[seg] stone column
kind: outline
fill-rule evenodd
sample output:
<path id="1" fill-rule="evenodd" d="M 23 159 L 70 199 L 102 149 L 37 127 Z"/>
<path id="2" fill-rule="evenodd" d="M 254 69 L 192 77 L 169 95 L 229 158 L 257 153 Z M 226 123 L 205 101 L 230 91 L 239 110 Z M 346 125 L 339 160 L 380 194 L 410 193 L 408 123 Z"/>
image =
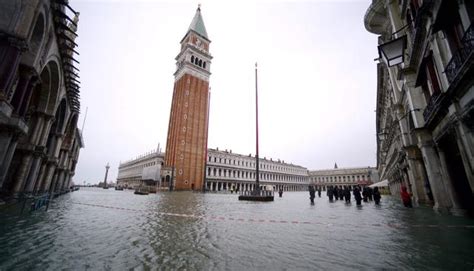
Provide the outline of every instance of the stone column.
<path id="1" fill-rule="evenodd" d="M 426 172 L 424 164 L 421 155 L 419 158 L 417 157 L 409 160 L 410 168 L 411 166 L 412 170 L 417 172 L 416 177 L 417 175 L 420 179 L 416 181 L 417 188 L 418 194 L 418 199 L 420 204 L 431 204 L 433 203 L 429 197 L 428 196 L 429 193 L 432 194 L 431 189 L 425 185 L 428 183 L 428 177 L 425 172 Z"/>
<path id="2" fill-rule="evenodd" d="M 23 155 L 22 159 L 21 157 L 21 162 L 18 173 L 17 175 L 13 177 L 13 183 L 14 181 L 13 188 L 13 192 L 15 193 L 19 193 L 24 191 L 24 187 L 26 180 L 27 177 L 30 171 L 31 162 L 33 157 L 32 156 L 32 152 L 31 154 L 28 150 L 27 153 Z"/>
<path id="3" fill-rule="evenodd" d="M 462 121 L 458 121 L 455 128 L 458 147 L 460 151 L 467 178 L 471 189 L 474 193 L 474 157 L 473 153 L 474 147 L 472 143 L 469 139 L 465 128 Z"/>
<path id="4" fill-rule="evenodd" d="M 423 130 L 419 130 L 417 133 L 419 145 L 422 154 L 429 180 L 432 191 L 435 204 L 433 208 L 438 211 L 446 212 L 451 207 L 446 197 L 447 192 L 443 183 L 443 176 L 440 169 L 441 167 L 439 159 L 430 135 L 428 131 Z"/>
<path id="5" fill-rule="evenodd" d="M 65 179 L 65 169 L 63 168 L 58 168 L 56 174 L 54 175 L 58 176 L 56 178 L 56 183 L 54 187 L 54 192 L 62 192 L 62 187 L 64 183 Z"/>
<path id="6" fill-rule="evenodd" d="M 24 97 L 20 106 L 18 110 L 18 115 L 22 117 L 24 117 L 26 114 L 28 110 L 32 95 L 33 91 L 38 83 L 40 82 L 38 75 L 37 75 L 35 70 L 33 70 L 33 76 L 30 80 L 26 89 Z"/>
<path id="7" fill-rule="evenodd" d="M 40 147 L 36 146 L 35 150 L 33 153 L 33 160 L 29 176 L 28 176 L 25 188 L 25 192 L 29 192 L 31 193 L 35 192 L 34 189 L 37 182 L 38 182 L 41 164 L 43 157 L 45 157 L 44 151 L 44 147 Z"/>
<path id="8" fill-rule="evenodd" d="M 8 99 L 10 93 L 10 89 L 13 83 L 15 76 L 17 70 L 19 65 L 22 53 L 27 49 L 27 44 L 25 40 L 14 37 L 0 31 L 0 101 Z"/>
<path id="9" fill-rule="evenodd" d="M 50 188 L 51 188 L 52 179 L 57 165 L 57 159 L 48 159 L 46 166 L 45 172 L 43 176 L 42 183 L 40 190 L 41 191 L 47 192 L 51 192 Z"/>
<path id="10" fill-rule="evenodd" d="M 447 196 L 452 206 L 451 210 L 449 211 L 455 215 L 464 215 L 466 210 L 462 210 L 461 205 L 455 192 L 452 184 L 452 180 L 449 174 L 445 155 L 441 148 L 438 148 L 438 152 L 440 159 L 441 169 L 444 176 L 444 182 L 445 188 L 447 192 L 446 196 Z"/>
<path id="11" fill-rule="evenodd" d="M 21 116 L 20 112 L 21 108 L 26 104 L 24 103 L 29 103 L 30 98 L 33 87 L 35 86 L 38 80 L 37 79 L 36 70 L 35 72 L 34 68 L 23 65 L 21 65 L 19 71 L 19 79 L 18 84 L 14 92 L 13 96 L 11 100 L 11 107 L 12 105 L 14 114 Z M 26 108 L 24 110 L 26 113 Z M 35 79 L 32 78 L 35 77 Z"/>
<path id="12" fill-rule="evenodd" d="M 411 185 L 412 192 L 415 205 L 422 203 L 426 203 L 426 195 L 424 187 L 424 179 L 422 178 L 422 174 L 417 168 L 415 160 L 417 159 L 417 153 L 418 149 L 416 145 L 404 148 L 407 155 L 406 158 L 408 166 L 407 172 L 409 181 Z"/>
<path id="13" fill-rule="evenodd" d="M 34 191 L 36 194 L 43 193 L 45 192 L 43 188 L 44 186 L 44 180 L 47 169 L 47 166 L 45 162 L 43 161 L 47 158 L 45 156 L 42 160 L 43 162 L 41 163 L 40 170 L 38 175 L 37 180 L 35 183 Z"/>
<path id="14" fill-rule="evenodd" d="M 4 137 L 1 137 L 2 132 L 1 134 L 0 132 L 0 138 L 1 138 L 5 139 L 4 140 L 0 140 L 0 148 L 5 147 L 1 154 L 0 155 L 3 154 L 3 158 L 1 155 L 0 158 L 0 190 L 1 190 L 7 174 L 9 169 L 10 165 L 12 159 L 17 145 L 17 141 L 18 137 L 17 135 L 12 135 Z M 4 142 L 6 144 L 2 146 L 1 146 Z"/>

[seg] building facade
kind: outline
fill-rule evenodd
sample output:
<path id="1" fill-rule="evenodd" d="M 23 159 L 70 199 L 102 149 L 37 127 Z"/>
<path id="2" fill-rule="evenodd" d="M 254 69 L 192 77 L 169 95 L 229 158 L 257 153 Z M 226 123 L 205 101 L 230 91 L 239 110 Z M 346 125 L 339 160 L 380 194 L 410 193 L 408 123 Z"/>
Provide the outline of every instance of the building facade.
<path id="1" fill-rule="evenodd" d="M 220 151 L 217 149 L 209 149 L 208 152 L 206 167 L 206 181 L 205 186 L 207 191 L 219 191 L 238 190 L 242 191 L 254 189 L 256 176 L 256 156 L 236 154 L 231 151 Z M 269 186 L 275 190 L 283 189 L 285 191 L 302 191 L 307 190 L 309 182 L 308 179 L 308 170 L 300 166 L 286 163 L 283 161 L 263 158 L 259 158 L 259 182 L 261 187 L 264 188 Z"/>
<path id="2" fill-rule="evenodd" d="M 25 193 L 30 194 L 55 193 L 67 190 L 75 171 L 80 149 L 84 146 L 81 133 L 76 127 L 80 108 L 79 97 L 79 84 L 75 56 L 75 40 L 79 13 L 75 12 L 65 1 L 34 0 L 28 1 L 11 0 L 0 2 L 0 191 L 3 199 L 11 199 Z"/>
<path id="3" fill-rule="evenodd" d="M 253 190 L 255 187 L 256 171 L 256 156 L 237 154 L 227 150 L 208 149 L 207 155 L 205 183 L 204 188 L 205 191 L 239 191 Z M 165 168 L 160 173 L 161 178 L 153 181 L 145 176 L 149 168 L 162 164 L 165 154 L 157 151 L 148 153 L 130 161 L 120 164 L 117 180 L 117 185 L 135 188 L 141 185 L 156 186 L 163 190 L 174 190 L 176 185 L 176 172 Z M 265 189 L 282 189 L 285 191 L 302 191 L 307 190 L 309 182 L 307 169 L 297 165 L 289 164 L 279 160 L 260 158 L 259 163 L 260 186 Z"/>
<path id="4" fill-rule="evenodd" d="M 164 183 L 164 178 L 162 183 L 158 183 L 161 179 L 161 168 L 164 164 L 164 158 L 165 154 L 158 149 L 149 152 L 129 161 L 124 162 L 119 165 L 118 171 L 117 182 L 117 186 L 134 189 L 142 185 L 151 186 L 161 186 L 168 187 L 168 185 Z"/>
<path id="5" fill-rule="evenodd" d="M 378 178 L 377 169 L 372 167 L 360 168 L 339 168 L 335 167 L 334 169 L 321 170 L 317 170 L 309 171 L 309 180 L 310 184 L 319 187 L 323 190 L 327 190 L 328 186 L 347 186 L 352 188 L 358 185 L 361 186 L 367 186 L 374 183 L 378 182 Z"/>
<path id="6" fill-rule="evenodd" d="M 448 211 L 454 214 L 474 213 L 474 139 L 473 134 L 474 74 L 473 70 L 474 30 L 472 23 L 474 19 L 474 2 L 462 0 L 407 0 L 393 1 L 373 1 L 366 13 L 364 20 L 365 26 L 369 32 L 379 35 L 379 45 L 398 39 L 405 39 L 406 47 L 403 51 L 403 63 L 389 67 L 384 61 L 377 65 L 377 115 L 376 120 L 377 136 L 377 165 L 381 180 L 388 180 L 392 193 L 398 196 L 401 184 L 408 187 L 416 203 L 432 204 L 435 210 Z"/>
<path id="7" fill-rule="evenodd" d="M 174 75 L 175 79 L 166 147 L 165 166 L 169 169 L 176 172 L 174 188 L 178 190 L 202 190 L 204 182 L 205 165 L 208 135 L 209 109 L 210 94 L 209 89 L 210 65 L 212 57 L 209 52 L 210 43 L 202 17 L 200 8 L 198 8 L 189 28 L 181 43 L 181 51 L 176 58 L 177 64 L 177 69 Z"/>

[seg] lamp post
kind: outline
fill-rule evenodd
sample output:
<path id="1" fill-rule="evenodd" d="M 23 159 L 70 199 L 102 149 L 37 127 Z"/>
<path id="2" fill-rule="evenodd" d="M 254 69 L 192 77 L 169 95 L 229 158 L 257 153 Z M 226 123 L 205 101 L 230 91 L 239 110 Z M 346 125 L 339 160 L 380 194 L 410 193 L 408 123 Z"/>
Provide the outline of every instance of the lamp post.
<path id="1" fill-rule="evenodd" d="M 407 38 L 406 34 L 405 35 L 401 37 L 390 41 L 386 43 L 379 45 L 378 48 L 380 58 L 382 58 L 386 64 L 390 67 L 400 64 L 404 62 L 404 52 L 406 48 Z"/>

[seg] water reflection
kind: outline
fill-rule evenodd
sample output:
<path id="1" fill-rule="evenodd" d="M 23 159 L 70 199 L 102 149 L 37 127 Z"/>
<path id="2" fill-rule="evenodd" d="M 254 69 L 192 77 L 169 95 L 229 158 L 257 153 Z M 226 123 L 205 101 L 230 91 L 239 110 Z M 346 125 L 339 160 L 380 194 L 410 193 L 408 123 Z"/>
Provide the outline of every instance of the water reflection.
<path id="1" fill-rule="evenodd" d="M 315 199 L 315 205 L 310 205 L 307 193 L 285 193 L 283 198 L 275 198 L 275 202 L 269 203 L 239 202 L 236 195 L 190 193 L 185 192 L 154 194 L 146 196 L 135 195 L 131 192 L 97 189 L 84 189 L 56 200 L 48 212 L 40 211 L 20 216 L 9 210 L 0 212 L 0 269 L 134 269 L 196 269 L 200 270 L 245 269 L 338 269 L 445 269 L 455 267 L 468 270 L 474 268 L 474 228 L 454 227 L 430 227 L 426 225 L 474 225 L 473 221 L 465 218 L 437 215 L 427 208 L 405 209 L 396 201 L 384 197 L 380 206 L 364 202 L 361 208 L 339 201 L 330 204 L 325 197 Z"/>

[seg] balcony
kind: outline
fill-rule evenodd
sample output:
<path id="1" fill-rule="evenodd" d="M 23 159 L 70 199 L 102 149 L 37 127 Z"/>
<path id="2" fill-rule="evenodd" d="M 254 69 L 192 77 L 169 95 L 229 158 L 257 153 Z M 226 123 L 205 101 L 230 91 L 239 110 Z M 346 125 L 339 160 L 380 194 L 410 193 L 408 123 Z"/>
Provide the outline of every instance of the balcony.
<path id="1" fill-rule="evenodd" d="M 444 71 L 450 84 L 455 81 L 457 77 L 462 69 L 468 69 L 465 64 L 468 63 L 472 56 L 474 49 L 474 28 L 472 23 L 469 28 L 465 32 L 461 41 L 463 47 L 457 50 L 457 52 L 453 55 L 451 59 L 447 65 Z"/>
<path id="2" fill-rule="evenodd" d="M 432 121 L 434 117 L 441 107 L 446 95 L 443 93 L 433 94 L 428 102 L 427 106 L 426 107 L 423 112 L 423 116 L 425 120 L 426 125 L 428 125 Z"/>

